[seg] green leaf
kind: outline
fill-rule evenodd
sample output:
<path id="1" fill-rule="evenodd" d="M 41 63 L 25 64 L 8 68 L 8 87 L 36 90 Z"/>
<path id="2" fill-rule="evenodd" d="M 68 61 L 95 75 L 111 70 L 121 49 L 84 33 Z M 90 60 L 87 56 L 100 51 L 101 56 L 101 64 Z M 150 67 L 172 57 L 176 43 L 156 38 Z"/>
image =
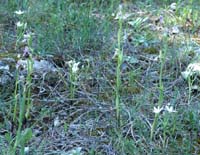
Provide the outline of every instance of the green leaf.
<path id="1" fill-rule="evenodd" d="M 21 138 L 23 139 L 21 139 L 24 144 L 28 142 L 32 137 L 32 130 L 29 128 L 28 128 L 24 130 L 21 135 L 22 137 Z"/>

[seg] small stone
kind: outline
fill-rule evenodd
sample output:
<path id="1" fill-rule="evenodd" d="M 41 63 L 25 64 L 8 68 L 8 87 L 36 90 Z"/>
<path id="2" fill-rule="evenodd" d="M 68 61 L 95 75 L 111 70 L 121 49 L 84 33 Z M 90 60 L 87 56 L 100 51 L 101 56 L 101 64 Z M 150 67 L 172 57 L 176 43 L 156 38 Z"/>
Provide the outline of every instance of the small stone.
<path id="1" fill-rule="evenodd" d="M 8 71 L 9 70 L 9 66 L 7 65 L 2 65 L 1 67 L 0 65 L 0 70 L 7 70 Z"/>
<path id="2" fill-rule="evenodd" d="M 41 61 L 34 59 L 33 60 L 33 71 L 37 73 L 43 73 L 52 72 L 50 71 L 55 72 L 56 70 L 56 68 L 49 62 L 45 60 L 39 60 Z M 21 59 L 17 62 L 17 66 L 21 66 L 24 70 L 27 70 L 27 60 L 23 60 Z"/>

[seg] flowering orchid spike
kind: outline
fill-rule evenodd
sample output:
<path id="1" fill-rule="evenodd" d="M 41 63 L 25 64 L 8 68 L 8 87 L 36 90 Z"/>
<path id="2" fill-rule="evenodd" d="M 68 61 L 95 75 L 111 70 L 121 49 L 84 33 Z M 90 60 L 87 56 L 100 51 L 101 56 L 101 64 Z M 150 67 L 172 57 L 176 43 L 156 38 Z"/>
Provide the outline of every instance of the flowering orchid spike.
<path id="1" fill-rule="evenodd" d="M 153 112 L 156 114 L 158 114 L 164 109 L 161 107 L 162 108 L 158 107 L 156 108 L 155 106 Z"/>
<path id="2" fill-rule="evenodd" d="M 77 72 L 79 69 L 78 64 L 79 66 L 80 62 L 75 62 L 74 60 L 70 60 L 69 62 L 68 60 L 68 64 L 70 68 L 71 68 L 73 73 L 77 73 Z"/>
<path id="3" fill-rule="evenodd" d="M 76 62 L 78 63 L 74 63 L 72 68 L 72 72 L 75 73 L 79 70 L 78 66 L 80 62 Z"/>
<path id="4" fill-rule="evenodd" d="M 168 106 L 168 104 L 165 108 L 167 112 L 168 111 L 170 113 L 176 112 L 178 111 L 174 110 L 172 106 Z"/>
<path id="5" fill-rule="evenodd" d="M 14 13 L 18 15 L 20 15 L 24 14 L 24 11 L 19 10 L 14 12 Z"/>
<path id="6" fill-rule="evenodd" d="M 23 57 L 28 58 L 30 55 L 30 50 L 28 46 L 25 46 L 24 50 L 23 51 Z"/>
<path id="7" fill-rule="evenodd" d="M 23 23 L 21 23 L 20 21 L 16 23 L 17 27 L 21 27 L 25 24 Z"/>

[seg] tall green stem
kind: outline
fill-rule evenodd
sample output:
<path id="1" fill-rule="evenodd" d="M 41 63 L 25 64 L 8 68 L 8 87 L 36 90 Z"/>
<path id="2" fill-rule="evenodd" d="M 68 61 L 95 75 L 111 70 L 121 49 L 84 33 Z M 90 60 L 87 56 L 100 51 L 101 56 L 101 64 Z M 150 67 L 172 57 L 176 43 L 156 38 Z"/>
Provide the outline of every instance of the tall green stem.
<path id="1" fill-rule="evenodd" d="M 165 60 L 167 49 L 167 45 L 166 38 L 164 38 L 164 53 L 161 49 L 160 52 L 160 67 L 159 82 L 159 95 L 158 108 L 161 108 L 164 98 L 164 88 L 162 79 L 163 75 L 163 68 Z M 159 115 L 161 113 L 156 113 L 155 116 L 152 126 L 151 125 L 150 139 L 153 140 L 153 137 L 156 126 L 158 121 Z"/>
<path id="2" fill-rule="evenodd" d="M 120 95 L 121 79 L 121 74 L 120 76 L 122 61 L 123 63 L 123 51 L 121 47 L 121 43 L 122 29 L 122 20 L 120 16 L 119 21 L 118 25 L 119 23 L 118 35 L 118 39 L 117 54 L 118 57 L 117 62 L 116 77 L 116 87 L 115 92 L 116 90 L 115 94 L 116 93 L 115 103 L 116 109 L 116 117 L 118 122 L 118 126 L 122 125 L 121 124 L 120 112 L 121 108 L 120 101 Z"/>

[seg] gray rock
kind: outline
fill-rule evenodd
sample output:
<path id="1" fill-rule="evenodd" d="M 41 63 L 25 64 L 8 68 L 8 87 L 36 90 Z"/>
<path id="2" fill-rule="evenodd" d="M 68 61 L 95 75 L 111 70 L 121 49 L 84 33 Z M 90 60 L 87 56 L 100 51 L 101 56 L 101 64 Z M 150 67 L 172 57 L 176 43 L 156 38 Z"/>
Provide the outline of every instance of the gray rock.
<path id="1" fill-rule="evenodd" d="M 43 74 L 43 73 L 54 72 L 56 71 L 56 68 L 49 62 L 45 60 L 40 60 L 40 61 L 35 59 L 32 60 L 33 62 L 32 61 L 33 65 L 33 72 Z M 17 63 L 17 65 L 22 66 L 23 71 L 24 70 L 27 70 L 27 60 L 19 60 Z"/>

